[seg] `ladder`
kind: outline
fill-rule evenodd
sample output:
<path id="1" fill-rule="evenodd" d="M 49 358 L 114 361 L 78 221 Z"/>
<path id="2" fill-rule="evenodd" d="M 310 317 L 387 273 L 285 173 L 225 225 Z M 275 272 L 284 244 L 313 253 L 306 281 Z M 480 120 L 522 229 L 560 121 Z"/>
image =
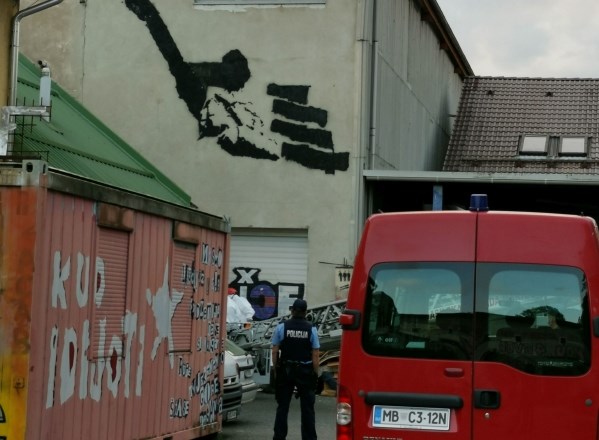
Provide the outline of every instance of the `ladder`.
<path id="1" fill-rule="evenodd" d="M 254 321 L 250 323 L 227 323 L 227 337 L 241 347 L 249 351 L 258 348 L 269 348 L 272 335 L 278 324 L 279 324 L 290 318 L 290 314 L 285 315 L 261 321 Z M 313 307 L 307 309 L 306 319 L 314 324 L 317 330 L 321 346 L 321 350 L 328 350 L 329 346 L 338 348 L 340 341 L 341 331 L 341 327 L 339 323 L 339 318 L 345 307 L 346 301 L 347 300 L 343 299 Z"/>
<path id="2" fill-rule="evenodd" d="M 270 344 L 273 333 L 278 325 L 291 317 L 291 314 L 285 315 L 261 321 L 253 321 L 249 323 L 227 323 L 227 337 L 243 349 L 252 353 L 255 358 L 255 368 L 254 380 L 258 383 L 270 383 L 271 355 Z M 339 357 L 329 354 L 339 350 L 342 330 L 339 322 L 339 318 L 345 307 L 347 300 L 344 299 L 307 308 L 306 319 L 314 324 L 319 338 L 321 355 L 321 361 L 333 359 Z"/>

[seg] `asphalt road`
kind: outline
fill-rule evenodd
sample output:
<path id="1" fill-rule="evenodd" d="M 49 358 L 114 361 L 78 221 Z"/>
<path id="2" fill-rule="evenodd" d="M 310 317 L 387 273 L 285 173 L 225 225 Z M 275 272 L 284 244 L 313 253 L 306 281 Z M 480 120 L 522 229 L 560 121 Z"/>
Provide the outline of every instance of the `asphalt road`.
<path id="1" fill-rule="evenodd" d="M 242 406 L 239 418 L 233 421 L 224 423 L 222 432 L 217 439 L 225 440 L 267 440 L 272 439 L 274 419 L 276 408 L 274 394 L 259 391 L 254 401 Z M 317 396 L 315 405 L 316 419 L 316 429 L 319 440 L 334 440 L 336 433 L 335 419 L 336 415 L 336 397 Z M 293 399 L 289 414 L 289 432 L 286 440 L 301 440 L 300 427 L 300 411 L 299 400 Z"/>

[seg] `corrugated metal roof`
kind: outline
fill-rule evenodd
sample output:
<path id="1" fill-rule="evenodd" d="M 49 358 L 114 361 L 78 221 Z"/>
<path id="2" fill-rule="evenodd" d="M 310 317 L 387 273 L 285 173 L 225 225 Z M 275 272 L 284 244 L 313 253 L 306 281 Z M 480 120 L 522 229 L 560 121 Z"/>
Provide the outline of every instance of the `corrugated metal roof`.
<path id="1" fill-rule="evenodd" d="M 37 117 L 16 117 L 18 126 L 14 136 L 13 155 L 38 155 L 47 162 L 52 169 L 76 175 L 100 183 L 186 207 L 191 207 L 191 197 L 180 188 L 88 111 L 56 83 L 52 81 L 51 116 L 49 123 Z M 39 79 L 41 75 L 40 69 L 20 54 L 18 76 L 17 105 L 36 105 L 39 98 Z"/>
<path id="2" fill-rule="evenodd" d="M 444 165 L 443 171 L 505 173 L 591 174 L 599 174 L 599 79 L 519 78 L 497 77 L 468 77 L 465 81 Z M 523 135 L 544 135 L 557 138 L 565 136 L 585 136 L 588 140 L 588 151 L 585 157 L 571 157 L 555 155 L 537 156 L 527 156 L 519 153 L 520 142 Z"/>

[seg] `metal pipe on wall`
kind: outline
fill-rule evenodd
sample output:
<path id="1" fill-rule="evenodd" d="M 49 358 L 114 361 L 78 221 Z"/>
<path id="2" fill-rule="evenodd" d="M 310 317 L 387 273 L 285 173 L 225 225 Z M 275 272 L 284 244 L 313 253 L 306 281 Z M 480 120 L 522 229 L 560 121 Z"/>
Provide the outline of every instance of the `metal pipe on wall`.
<path id="1" fill-rule="evenodd" d="M 9 106 L 16 106 L 17 93 L 16 90 L 17 86 L 18 68 L 19 45 L 20 21 L 26 17 L 42 11 L 58 4 L 62 3 L 63 0 L 49 0 L 45 2 L 37 5 L 35 5 L 18 12 L 13 19 L 12 39 L 11 48 L 11 60 L 10 83 L 10 91 Z"/>
<path id="2" fill-rule="evenodd" d="M 361 65 L 361 83 L 360 92 L 358 150 L 355 160 L 356 165 L 354 183 L 355 192 L 353 227 L 350 239 L 351 259 L 353 259 L 353 253 L 357 247 L 361 236 L 364 223 L 371 210 L 372 197 L 363 177 L 363 172 L 373 168 L 372 148 L 376 137 L 375 128 L 372 123 L 377 121 L 372 113 L 377 102 L 373 102 L 373 77 L 375 68 L 374 63 L 375 53 L 377 49 L 375 45 L 376 0 L 360 0 L 362 17 L 359 23 L 357 42 L 359 42 Z"/>
<path id="3" fill-rule="evenodd" d="M 377 93 L 378 79 L 378 46 L 377 23 L 377 0 L 373 0 L 372 5 L 372 30 L 371 69 L 370 78 L 371 84 L 370 93 L 369 114 L 370 118 L 369 137 L 370 159 L 369 168 L 374 170 L 376 153 L 377 131 L 377 115 L 378 97 Z"/>

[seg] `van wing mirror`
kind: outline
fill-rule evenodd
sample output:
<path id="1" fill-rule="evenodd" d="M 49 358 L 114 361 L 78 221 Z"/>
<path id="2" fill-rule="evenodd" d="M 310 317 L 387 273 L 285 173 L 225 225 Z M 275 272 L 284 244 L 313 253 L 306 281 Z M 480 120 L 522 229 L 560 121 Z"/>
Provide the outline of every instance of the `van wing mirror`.
<path id="1" fill-rule="evenodd" d="M 361 312 L 357 310 L 345 309 L 342 313 L 339 318 L 339 322 L 343 330 L 355 330 L 359 328 L 361 319 Z"/>

